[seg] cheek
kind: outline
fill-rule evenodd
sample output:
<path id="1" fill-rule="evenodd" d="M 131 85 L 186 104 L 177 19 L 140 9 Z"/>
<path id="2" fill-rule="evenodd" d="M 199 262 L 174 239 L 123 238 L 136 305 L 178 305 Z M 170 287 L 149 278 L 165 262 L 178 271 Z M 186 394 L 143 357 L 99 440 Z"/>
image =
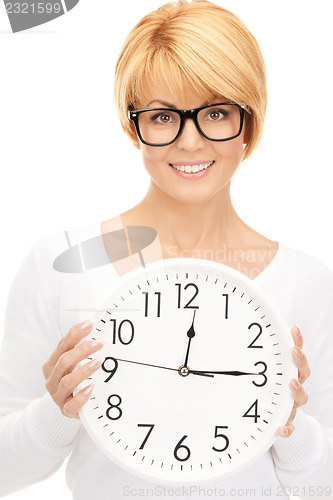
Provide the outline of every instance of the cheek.
<path id="1" fill-rule="evenodd" d="M 241 136 L 237 138 L 220 145 L 216 146 L 215 150 L 219 159 L 223 164 L 227 168 L 232 170 L 237 168 L 241 161 L 244 152 L 243 137 Z"/>
<path id="2" fill-rule="evenodd" d="M 167 153 L 168 155 L 167 147 L 154 147 L 143 145 L 141 145 L 142 160 L 146 168 L 149 172 L 153 169 L 156 171 L 158 165 L 163 164 L 167 164 Z"/>

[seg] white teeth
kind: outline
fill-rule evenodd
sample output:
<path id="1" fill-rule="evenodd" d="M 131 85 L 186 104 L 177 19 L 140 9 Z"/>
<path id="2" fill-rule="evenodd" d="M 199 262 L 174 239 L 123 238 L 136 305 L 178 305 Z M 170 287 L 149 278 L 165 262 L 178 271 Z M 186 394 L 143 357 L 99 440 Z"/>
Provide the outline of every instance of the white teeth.
<path id="1" fill-rule="evenodd" d="M 188 173 L 195 173 L 199 171 L 203 170 L 207 168 L 214 163 L 212 160 L 211 162 L 203 164 L 191 165 L 193 166 L 187 165 L 182 165 L 178 166 L 171 164 L 172 167 L 175 168 L 180 171 Z"/>

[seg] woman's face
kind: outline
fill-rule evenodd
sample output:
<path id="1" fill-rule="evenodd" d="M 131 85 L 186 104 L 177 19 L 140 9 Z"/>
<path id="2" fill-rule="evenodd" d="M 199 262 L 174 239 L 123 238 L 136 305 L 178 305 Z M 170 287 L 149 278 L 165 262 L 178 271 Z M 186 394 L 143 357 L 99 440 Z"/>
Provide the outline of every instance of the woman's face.
<path id="1" fill-rule="evenodd" d="M 172 144 L 160 147 L 149 146 L 137 141 L 136 145 L 141 151 L 144 165 L 151 178 L 152 182 L 167 195 L 182 203 L 203 203 L 229 188 L 229 183 L 241 160 L 243 154 L 244 136 L 244 127 L 239 137 L 225 142 L 217 142 L 211 141 L 202 136 L 197 129 L 193 120 L 188 119 L 185 123 L 183 130 L 179 138 Z M 162 107 L 173 107 L 177 109 L 193 109 L 207 105 L 199 94 L 189 92 L 185 100 L 180 100 L 171 93 L 167 86 L 154 84 L 149 87 L 140 104 L 140 109 Z M 211 166 L 201 172 L 200 176 L 189 173 L 185 176 L 178 172 L 175 166 L 204 165 L 209 164 L 213 162 Z M 221 102 L 220 98 L 208 104 Z"/>

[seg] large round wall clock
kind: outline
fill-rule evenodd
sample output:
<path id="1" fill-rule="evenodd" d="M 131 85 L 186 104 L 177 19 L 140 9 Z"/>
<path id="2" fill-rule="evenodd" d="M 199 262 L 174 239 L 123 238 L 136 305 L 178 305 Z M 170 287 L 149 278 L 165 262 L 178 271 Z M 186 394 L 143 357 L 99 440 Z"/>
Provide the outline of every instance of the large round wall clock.
<path id="1" fill-rule="evenodd" d="M 251 464 L 269 449 L 278 435 L 278 428 L 285 423 L 292 409 L 293 402 L 288 384 L 293 377 L 297 377 L 297 370 L 291 359 L 292 337 L 288 327 L 275 306 L 255 283 L 240 272 L 219 263 L 197 258 L 175 258 L 155 261 L 120 278 L 112 292 L 106 308 L 96 315 L 97 320 L 88 338 L 107 338 L 108 342 L 96 356 L 104 359 L 101 367 L 88 381 L 96 383 L 92 396 L 80 412 L 82 422 L 92 439 L 110 459 L 130 472 L 151 481 L 167 484 L 199 484 L 225 478 L 237 473 Z M 87 385 L 87 380 L 78 389 Z"/>

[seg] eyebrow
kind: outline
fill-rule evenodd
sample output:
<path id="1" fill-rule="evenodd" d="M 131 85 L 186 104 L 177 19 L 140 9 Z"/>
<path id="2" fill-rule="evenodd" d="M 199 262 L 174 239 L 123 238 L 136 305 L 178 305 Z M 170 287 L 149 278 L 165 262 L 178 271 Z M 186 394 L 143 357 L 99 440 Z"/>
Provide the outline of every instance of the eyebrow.
<path id="1" fill-rule="evenodd" d="M 151 104 L 156 102 L 157 103 L 161 104 L 169 108 L 176 109 L 178 109 L 174 105 L 165 101 L 159 100 L 158 99 L 151 101 L 147 106 L 147 108 L 149 108 Z"/>
<path id="2" fill-rule="evenodd" d="M 157 99 L 152 101 L 147 105 L 147 108 L 149 108 L 152 103 L 158 103 L 171 109 L 178 109 L 177 107 L 172 104 L 162 100 Z M 210 104 L 211 103 L 207 101 L 203 103 L 201 107 L 203 107 Z"/>

